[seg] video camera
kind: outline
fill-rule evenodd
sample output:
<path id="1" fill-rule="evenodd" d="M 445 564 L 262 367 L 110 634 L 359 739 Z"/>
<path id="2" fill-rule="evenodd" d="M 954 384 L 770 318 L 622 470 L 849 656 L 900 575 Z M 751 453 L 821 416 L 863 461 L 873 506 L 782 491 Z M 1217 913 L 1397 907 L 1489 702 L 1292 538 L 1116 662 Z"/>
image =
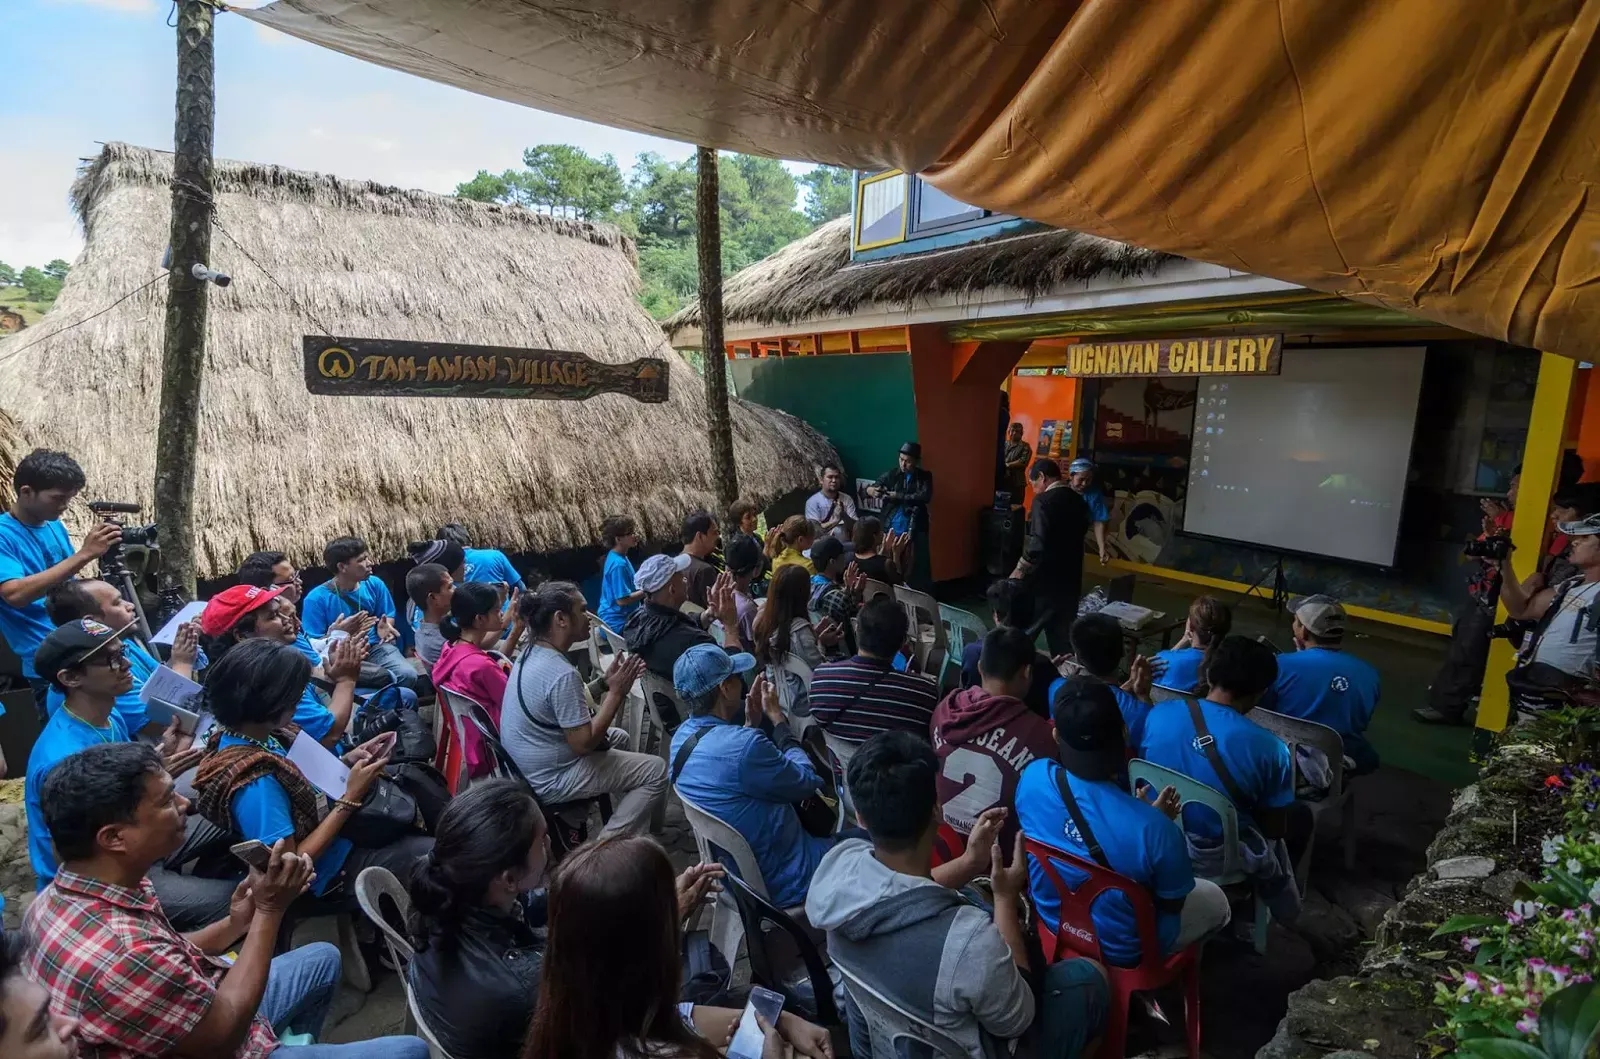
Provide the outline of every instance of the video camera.
<path id="1" fill-rule="evenodd" d="M 119 526 L 121 530 L 121 538 L 109 548 L 100 561 L 103 577 L 116 577 L 128 572 L 123 553 L 125 547 L 143 548 L 150 552 L 159 552 L 158 529 L 156 524 L 130 525 L 117 516 L 141 513 L 140 505 L 126 502 L 92 501 L 86 506 L 106 523 Z M 147 570 L 153 568 L 153 564 L 146 563 Z"/>
<path id="2" fill-rule="evenodd" d="M 1482 539 L 1469 540 L 1463 548 L 1463 556 L 1498 562 L 1508 558 L 1512 550 L 1512 543 L 1510 537 L 1504 534 L 1495 534 Z"/>

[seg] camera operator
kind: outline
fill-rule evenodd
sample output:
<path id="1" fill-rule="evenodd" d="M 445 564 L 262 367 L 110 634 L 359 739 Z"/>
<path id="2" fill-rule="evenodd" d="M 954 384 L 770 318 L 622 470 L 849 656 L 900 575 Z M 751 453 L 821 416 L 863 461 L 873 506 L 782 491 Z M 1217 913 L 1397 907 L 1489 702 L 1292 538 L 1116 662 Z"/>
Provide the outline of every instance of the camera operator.
<path id="1" fill-rule="evenodd" d="M 1501 596 L 1512 618 L 1538 622 L 1533 631 L 1533 640 L 1525 645 L 1520 658 L 1525 667 L 1549 666 L 1570 678 L 1590 682 L 1596 677 L 1597 630 L 1600 626 L 1600 513 L 1578 522 L 1559 523 L 1559 531 L 1570 538 L 1569 559 L 1579 573 L 1550 589 L 1537 579 L 1529 579 L 1537 588 L 1531 593 L 1513 577 L 1509 559 L 1501 560 L 1502 578 Z M 1538 673 L 1528 673 L 1530 678 L 1539 682 Z"/>
<path id="2" fill-rule="evenodd" d="M 23 674 L 31 684 L 41 723 L 47 718 L 46 703 L 51 681 L 34 670 L 33 657 L 38 646 L 53 628 L 44 600 L 51 590 L 102 557 L 111 546 L 121 540 L 120 526 L 101 523 L 90 530 L 81 546 L 74 551 L 60 517 L 86 483 L 82 468 L 66 453 L 36 448 L 18 463 L 13 476 L 14 498 L 9 510 L 0 516 L 0 632 L 21 661 Z"/>

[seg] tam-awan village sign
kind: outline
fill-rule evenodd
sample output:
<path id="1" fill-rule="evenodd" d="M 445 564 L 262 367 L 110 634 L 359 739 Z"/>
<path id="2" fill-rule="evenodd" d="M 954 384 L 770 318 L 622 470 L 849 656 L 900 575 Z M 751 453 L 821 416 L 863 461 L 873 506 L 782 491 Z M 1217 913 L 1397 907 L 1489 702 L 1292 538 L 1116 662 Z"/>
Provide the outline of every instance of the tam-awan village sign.
<path id="1" fill-rule="evenodd" d="M 625 363 L 604 363 L 577 352 L 426 342 L 307 336 L 303 337 L 305 378 L 309 392 L 326 395 L 456 397 L 583 400 L 602 393 L 620 393 L 646 403 L 662 403 L 668 399 L 669 370 L 665 359 L 641 358 Z"/>
<path id="2" fill-rule="evenodd" d="M 1255 334 L 1098 343 L 1079 343 L 1067 347 L 1067 367 L 1063 375 L 1090 377 L 1190 376 L 1205 375 L 1278 375 L 1281 369 L 1282 334 Z"/>

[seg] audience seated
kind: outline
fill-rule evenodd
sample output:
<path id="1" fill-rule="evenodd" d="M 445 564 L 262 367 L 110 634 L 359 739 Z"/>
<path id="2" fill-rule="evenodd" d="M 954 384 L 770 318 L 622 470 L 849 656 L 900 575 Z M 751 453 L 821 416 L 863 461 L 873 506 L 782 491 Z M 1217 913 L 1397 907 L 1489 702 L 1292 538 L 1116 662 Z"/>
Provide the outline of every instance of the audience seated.
<path id="1" fill-rule="evenodd" d="M 255 637 L 237 645 L 212 667 L 203 702 L 217 722 L 194 780 L 197 812 L 213 823 L 240 836 L 310 857 L 316 867 L 312 890 L 318 897 L 353 892 L 353 881 L 366 866 L 381 865 L 406 882 L 418 860 L 432 849 L 432 838 L 411 833 L 380 846 L 358 846 L 342 833 L 385 767 L 393 736 L 380 736 L 346 754 L 343 760 L 351 768 L 343 797 L 325 798 L 286 755 L 296 735 L 292 726 L 297 703 L 309 675 L 309 663 L 288 643 Z"/>
<path id="2" fill-rule="evenodd" d="M 818 525 L 800 514 L 789 518 L 779 527 L 769 531 L 766 543 L 766 551 L 773 577 L 783 566 L 794 565 L 802 567 L 808 576 L 816 572 L 809 556 L 809 551 L 819 534 Z"/>
<path id="3" fill-rule="evenodd" d="M 809 579 L 801 567 L 790 565 L 779 570 L 772 580 L 765 603 L 754 623 L 755 656 L 762 665 L 781 667 L 793 659 L 814 673 L 831 655 L 838 658 L 838 647 L 842 639 L 842 630 L 837 624 L 826 621 L 815 627 L 811 623 L 807 602 Z M 792 703 L 800 703 L 807 698 L 807 683 L 797 674 L 784 670 L 781 677 L 787 682 Z"/>
<path id="4" fill-rule="evenodd" d="M 732 580 L 732 589 L 737 612 L 740 643 L 743 650 L 753 653 L 755 645 L 754 627 L 759 609 L 752 592 L 753 582 L 761 576 L 764 569 L 764 555 L 759 541 L 752 536 L 743 536 L 732 541 L 727 547 L 724 560 L 727 571 Z"/>
<path id="5" fill-rule="evenodd" d="M 638 569 L 637 583 L 647 598 L 629 619 L 622 633 L 630 651 L 640 658 L 651 673 L 670 681 L 677 659 L 690 647 L 697 644 L 715 644 L 715 639 L 708 630 L 713 621 L 720 620 L 723 626 L 723 643 L 730 650 L 737 651 L 743 648 L 739 636 L 737 607 L 733 599 L 732 578 L 721 574 L 713 586 L 708 609 L 696 618 L 684 614 L 681 609 L 687 597 L 686 569 L 689 557 L 681 554 L 676 557 L 661 555 L 649 557 Z M 676 707 L 662 695 L 653 704 L 670 728 L 678 723 Z"/>
<path id="6" fill-rule="evenodd" d="M 812 547 L 811 556 L 816 573 L 810 579 L 809 608 L 824 620 L 838 627 L 845 653 L 854 653 L 856 644 L 852 625 L 859 613 L 864 577 L 852 563 L 848 565 L 844 544 L 836 538 L 825 537 Z"/>
<path id="7" fill-rule="evenodd" d="M 411 881 L 416 953 L 408 972 L 423 1021 L 453 1059 L 500 1059 L 517 1053 L 532 1019 L 545 945 L 537 930 L 546 926 L 544 881 L 548 852 L 546 822 L 529 789 L 514 780 L 490 780 L 472 785 L 449 804 L 439 821 L 434 851 Z"/>
<path id="8" fill-rule="evenodd" d="M 1070 635 L 1074 660 L 1083 672 L 1109 685 L 1127 726 L 1127 745 L 1135 747 L 1142 745 L 1144 724 L 1151 708 L 1150 701 L 1151 672 L 1147 660 L 1140 656 L 1135 657 L 1127 680 L 1118 686 L 1116 681 L 1124 650 L 1124 641 L 1120 623 L 1109 614 L 1093 613 L 1078 617 L 1071 626 Z"/>
<path id="9" fill-rule="evenodd" d="M 10 1059 L 73 1059 L 77 1054 L 78 1019 L 51 1013 L 48 992 L 25 973 L 28 949 L 27 939 L 20 931 L 0 933 L 0 1054 Z"/>
<path id="10" fill-rule="evenodd" d="M 991 631 L 982 642 L 979 662 L 981 685 L 952 691 L 937 707 L 930 722 L 934 749 L 941 763 L 937 789 L 945 822 L 963 837 L 969 834 L 980 814 L 994 806 L 1010 810 L 1015 804 L 1016 786 L 1022 772 L 1034 759 L 1055 759 L 1058 751 L 1050 722 L 1034 713 L 1025 702 L 1031 690 L 1036 649 L 1026 630 L 1001 626 Z M 1001 837 L 1002 846 L 1009 849 L 1018 827 L 1014 812 L 1008 815 Z"/>
<path id="11" fill-rule="evenodd" d="M 648 1056 L 652 1059 L 716 1059 L 731 1038 L 742 1011 L 677 1002 L 681 987 L 681 891 L 666 852 L 648 836 L 619 836 L 587 844 L 566 858 L 555 872 L 549 895 L 549 935 L 533 1023 L 521 1059 L 573 1059 L 577 1057 Z M 787 1047 L 812 1059 L 833 1059 L 826 1031 L 785 1011 L 768 1033 L 763 1056 L 783 1057 Z"/>
<path id="12" fill-rule="evenodd" d="M 709 593 L 721 569 L 708 561 L 711 554 L 721 548 L 721 536 L 719 526 L 714 517 L 704 511 L 696 511 L 687 516 L 683 524 L 681 535 L 683 554 L 690 558 L 685 570 L 687 600 L 702 608 L 709 606 Z"/>
<path id="13" fill-rule="evenodd" d="M 601 523 L 601 543 L 607 551 L 602 569 L 600 601 L 596 613 L 602 623 L 613 631 L 620 634 L 627 621 L 638 608 L 645 595 L 636 585 L 634 567 L 627 554 L 639 543 L 634 520 L 626 516 L 610 516 Z"/>
<path id="14" fill-rule="evenodd" d="M 46 605 L 50 619 L 57 627 L 82 619 L 91 619 L 122 633 L 123 658 L 128 662 L 131 684 L 129 689 L 117 697 L 114 711 L 120 716 L 131 735 L 155 737 L 161 735 L 161 726 L 147 720 L 146 707 L 139 694 L 145 683 L 161 664 L 137 639 L 137 612 L 113 585 L 103 580 L 81 579 L 64 582 L 51 591 Z M 199 626 L 193 622 L 180 625 L 167 666 L 179 675 L 192 679 L 197 658 Z M 47 711 L 52 717 L 64 702 L 64 693 L 53 683 L 47 697 Z"/>
<path id="15" fill-rule="evenodd" d="M 1256 878 L 1262 894 L 1272 903 L 1274 917 L 1289 923 L 1298 913 L 1299 904 L 1291 870 L 1311 837 L 1313 821 L 1309 807 L 1295 800 L 1294 766 L 1288 747 L 1275 735 L 1246 717 L 1272 687 L 1277 677 L 1277 657 L 1269 646 L 1235 634 L 1218 643 L 1207 671 L 1208 691 L 1206 699 L 1174 699 L 1156 706 L 1147 717 L 1140 757 L 1193 778 L 1227 795 L 1238 811 L 1242 854 L 1246 868 Z M 1192 804 L 1184 809 L 1183 824 L 1197 872 L 1215 876 L 1221 867 L 1220 824 L 1213 812 Z"/>
<path id="16" fill-rule="evenodd" d="M 591 707 L 592 697 L 567 654 L 572 646 L 584 642 L 590 634 L 590 620 L 584 595 L 572 582 L 549 581 L 521 596 L 520 611 L 533 641 L 512 670 L 501 708 L 501 735 L 504 746 L 541 800 L 552 805 L 609 794 L 614 810 L 603 834 L 642 829 L 667 789 L 666 765 L 658 756 L 629 752 L 627 732 L 612 726 L 645 662 L 637 655 L 616 658 L 603 680 L 604 692 L 597 710 Z"/>
<path id="17" fill-rule="evenodd" d="M 116 707 L 133 683 L 126 654 L 130 642 L 119 637 L 123 629 L 113 629 L 92 618 L 71 620 L 52 630 L 38 646 L 35 657 L 39 672 L 46 673 L 63 701 L 36 739 L 28 759 L 24 789 L 30 862 L 36 877 L 36 889 L 43 890 L 57 874 L 57 856 L 43 795 L 49 776 L 66 760 L 82 749 L 102 744 L 131 742 L 131 734 Z M 203 926 L 226 914 L 232 886 L 226 881 L 189 877 L 162 865 L 152 864 L 147 873 L 174 923 L 187 930 Z M 164 734 L 162 749 L 170 766 L 190 742 L 174 729 Z"/>
<path id="18" fill-rule="evenodd" d="M 740 676 L 756 668 L 756 658 L 744 653 L 730 654 L 713 645 L 698 645 L 685 652 L 675 668 L 674 685 L 692 715 L 674 733 L 670 756 L 673 784 L 681 796 L 738 831 L 751 848 L 772 901 L 783 909 L 802 905 L 813 870 L 837 838 L 811 836 L 803 828 L 793 804 L 818 790 L 823 782 L 780 708 L 777 693 L 764 675 L 756 678 L 746 698 Z M 763 717 L 772 734 L 762 731 Z"/>
<path id="19" fill-rule="evenodd" d="M 879 732 L 891 730 L 911 731 L 926 741 L 938 697 L 935 682 L 927 676 L 897 671 L 892 661 L 905 642 L 909 623 L 902 605 L 886 598 L 873 600 L 860 609 L 858 651 L 854 657 L 817 667 L 810 690 L 810 715 L 824 730 L 828 745 L 846 767 L 856 748 Z"/>
<path id="20" fill-rule="evenodd" d="M 407 572 L 405 586 L 408 599 L 412 607 L 414 644 L 417 656 L 431 669 L 437 663 L 445 642 L 439 630 L 439 623 L 448 613 L 457 582 L 445 566 L 432 562 L 423 562 Z"/>
<path id="21" fill-rule="evenodd" d="M 1028 630 L 1034 621 L 1033 597 L 1023 581 L 1008 578 L 993 582 L 986 591 L 994 626 Z M 1051 715 L 1050 689 L 1061 675 L 1055 663 L 1045 653 L 1035 650 L 1032 665 L 1032 679 L 1025 700 L 1030 710 L 1047 721 Z M 979 669 L 982 641 L 966 644 L 961 657 L 962 687 L 975 687 L 982 681 Z"/>
<path id="22" fill-rule="evenodd" d="M 1292 633 L 1297 650 L 1278 656 L 1278 679 L 1259 704 L 1262 708 L 1322 724 L 1341 734 L 1345 757 L 1354 763 L 1352 776 L 1374 772 L 1380 763 L 1377 751 L 1364 736 L 1380 698 L 1380 677 L 1374 666 L 1342 650 L 1347 617 L 1341 604 L 1327 595 L 1314 595 L 1294 602 Z"/>
<path id="23" fill-rule="evenodd" d="M 734 542 L 743 539 L 753 539 L 762 553 L 762 571 L 754 577 L 753 583 L 758 585 L 764 582 L 766 571 L 766 558 L 764 551 L 765 542 L 759 534 L 760 507 L 748 500 L 736 500 L 729 507 L 725 526 L 728 528 L 724 540 L 724 549 L 731 547 Z"/>
<path id="24" fill-rule="evenodd" d="M 1173 648 L 1160 652 L 1150 661 L 1154 682 L 1177 692 L 1194 693 L 1203 686 L 1207 666 L 1215 648 L 1231 629 L 1231 610 L 1215 597 L 1201 596 L 1194 600 L 1189 609 L 1183 635 Z"/>
<path id="25" fill-rule="evenodd" d="M 302 615 L 306 631 L 313 639 L 325 637 L 338 619 L 365 612 L 378 620 L 368 633 L 368 659 L 386 671 L 395 683 L 414 692 L 418 679 L 418 671 L 404 656 L 398 643 L 397 614 L 392 595 L 382 579 L 373 575 L 373 562 L 364 541 L 356 537 L 342 537 L 331 542 L 324 548 L 324 564 L 335 573 L 332 579 L 317 586 L 306 595 Z"/>
<path id="26" fill-rule="evenodd" d="M 1222 929 L 1230 919 L 1228 901 L 1219 887 L 1195 876 L 1182 830 L 1172 821 L 1179 807 L 1176 791 L 1167 787 L 1153 804 L 1126 792 L 1126 726 L 1110 686 L 1092 677 L 1074 676 L 1058 691 L 1053 705 L 1059 761 L 1038 760 L 1023 772 L 1016 794 L 1016 811 L 1024 835 L 1107 867 L 1149 890 L 1155 905 L 1160 948 L 1173 953 Z M 1091 910 L 1104 958 L 1116 966 L 1134 966 L 1140 959 L 1139 939 L 1131 905 L 1121 893 L 1109 892 L 1096 899 Z M 1030 862 L 1031 887 L 1036 913 L 1053 932 L 1059 927 L 1059 896 L 1040 865 Z M 1067 864 L 1058 862 L 1058 872 L 1069 886 L 1079 885 L 1087 875 Z"/>
<path id="27" fill-rule="evenodd" d="M 240 586 L 281 589 L 282 597 L 290 603 L 298 606 L 302 596 L 301 575 L 282 552 L 253 552 L 240 566 L 235 575 Z M 369 623 L 374 625 L 377 620 L 363 613 L 339 619 L 332 624 L 329 633 L 341 632 L 360 637 L 364 640 Z M 295 645 L 315 668 L 323 665 L 323 657 L 319 649 L 306 634 L 295 612 L 296 635 Z M 325 646 L 329 640 L 318 641 Z"/>
<path id="28" fill-rule="evenodd" d="M 448 523 L 439 527 L 435 534 L 435 539 L 448 540 L 460 546 L 464 554 L 464 566 L 458 581 L 504 585 L 507 594 L 525 587 L 523 579 L 504 552 L 497 549 L 474 547 L 471 535 L 461 523 Z"/>
<path id="29" fill-rule="evenodd" d="M 509 666 L 499 654 L 488 651 L 480 644 L 496 642 L 504 625 L 502 589 L 497 585 L 481 582 L 468 582 L 455 588 L 449 612 L 440 622 L 439 630 L 446 645 L 432 671 L 433 684 L 465 694 L 483 707 L 497 727 L 501 724 L 502 706 L 508 682 Z M 475 727 L 466 724 L 463 751 L 469 777 L 481 776 L 492 770 L 494 762 Z"/>
<path id="30" fill-rule="evenodd" d="M 77 1037 L 87 1054 L 107 1057 L 231 1056 L 237 1059 L 347 1057 L 354 1059 L 427 1059 L 428 1047 L 416 1037 L 390 1037 L 350 1044 L 293 1046 L 280 1043 L 279 1034 L 320 1033 L 340 977 L 339 951 L 323 942 L 272 957 L 284 913 L 311 881 L 312 859 L 292 852 L 287 842 L 275 845 L 266 871 L 254 871 L 236 888 L 227 916 L 187 936 L 175 930 L 145 875 L 153 863 L 181 845 L 187 807 L 153 748 L 132 742 L 89 747 L 63 761 L 46 781 L 43 797 L 46 818 L 63 863 L 54 882 L 30 906 L 23 925 L 33 944 L 29 972 L 49 992 L 52 1015 L 77 1022 Z M 290 648 L 263 642 L 262 646 L 305 662 Z M 216 958 L 232 950 L 238 954 L 231 965 Z"/>
<path id="31" fill-rule="evenodd" d="M 238 643 L 260 638 L 292 645 L 299 649 L 299 624 L 283 587 L 264 589 L 240 584 L 211 597 L 201 615 L 200 625 L 215 664 Z M 334 641 L 329 659 L 321 673 L 334 686 L 327 696 L 313 681 L 315 669 L 309 669 L 295 708 L 293 723 L 323 745 L 331 748 L 338 745 L 351 721 L 355 709 L 357 676 L 368 645 L 363 637 L 350 636 Z M 313 668 L 322 657 L 314 649 L 309 657 L 303 650 L 299 651 Z"/>
<path id="32" fill-rule="evenodd" d="M 821 467 L 818 473 L 819 490 L 807 499 L 803 513 L 806 518 L 816 523 L 820 536 L 832 536 L 842 544 L 850 541 L 857 514 L 855 498 L 842 488 L 844 480 L 843 470 L 834 465 L 828 464 Z"/>
<path id="33" fill-rule="evenodd" d="M 871 840 L 842 840 L 818 866 L 806 902 L 808 922 L 828 933 L 828 954 L 846 970 L 903 1009 L 961 1042 L 972 1059 L 1011 1055 L 1014 1041 L 1035 1025 L 1036 1000 L 1030 980 L 1022 896 L 1027 887 L 1027 859 L 1020 836 L 1013 839 L 1009 867 L 994 836 L 996 820 L 1007 811 L 992 808 L 974 834 L 973 849 L 959 862 L 932 868 L 934 841 L 940 818 L 935 783 L 940 763 L 929 746 L 905 732 L 884 732 L 866 742 L 851 762 L 849 784 L 855 793 L 857 813 Z M 1099 1033 L 1108 999 L 1103 973 L 1092 960 L 1065 960 L 1049 968 L 1043 992 L 1053 1011 L 1037 1025 L 1054 1031 L 1024 1054 L 1076 1058 Z M 871 1055 L 866 1023 L 851 999 L 846 1006 L 854 1055 Z M 979 872 L 992 871 L 993 918 L 981 894 L 957 892 Z"/>
<path id="34" fill-rule="evenodd" d="M 908 534 L 885 534 L 881 520 L 870 515 L 862 518 L 856 523 L 853 533 L 854 560 L 860 573 L 868 578 L 891 586 L 905 583 L 905 555 L 910 546 L 911 539 Z"/>

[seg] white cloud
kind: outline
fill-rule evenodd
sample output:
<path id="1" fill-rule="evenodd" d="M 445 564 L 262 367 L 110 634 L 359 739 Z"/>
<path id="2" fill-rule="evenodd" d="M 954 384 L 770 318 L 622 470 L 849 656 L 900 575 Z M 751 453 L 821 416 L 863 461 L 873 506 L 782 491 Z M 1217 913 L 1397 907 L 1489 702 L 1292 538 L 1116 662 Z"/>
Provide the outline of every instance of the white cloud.
<path id="1" fill-rule="evenodd" d="M 93 7 L 125 14 L 151 14 L 157 11 L 157 0 L 50 0 L 56 4 L 68 4 Z"/>
<path id="2" fill-rule="evenodd" d="M 0 260 L 19 268 L 29 264 L 41 265 L 55 258 L 74 260 L 82 245 L 82 237 L 67 201 L 68 191 L 76 172 L 76 159 L 71 151 L 41 150 L 24 147 L 0 152 L 0 186 L 8 190 L 0 209 Z"/>

